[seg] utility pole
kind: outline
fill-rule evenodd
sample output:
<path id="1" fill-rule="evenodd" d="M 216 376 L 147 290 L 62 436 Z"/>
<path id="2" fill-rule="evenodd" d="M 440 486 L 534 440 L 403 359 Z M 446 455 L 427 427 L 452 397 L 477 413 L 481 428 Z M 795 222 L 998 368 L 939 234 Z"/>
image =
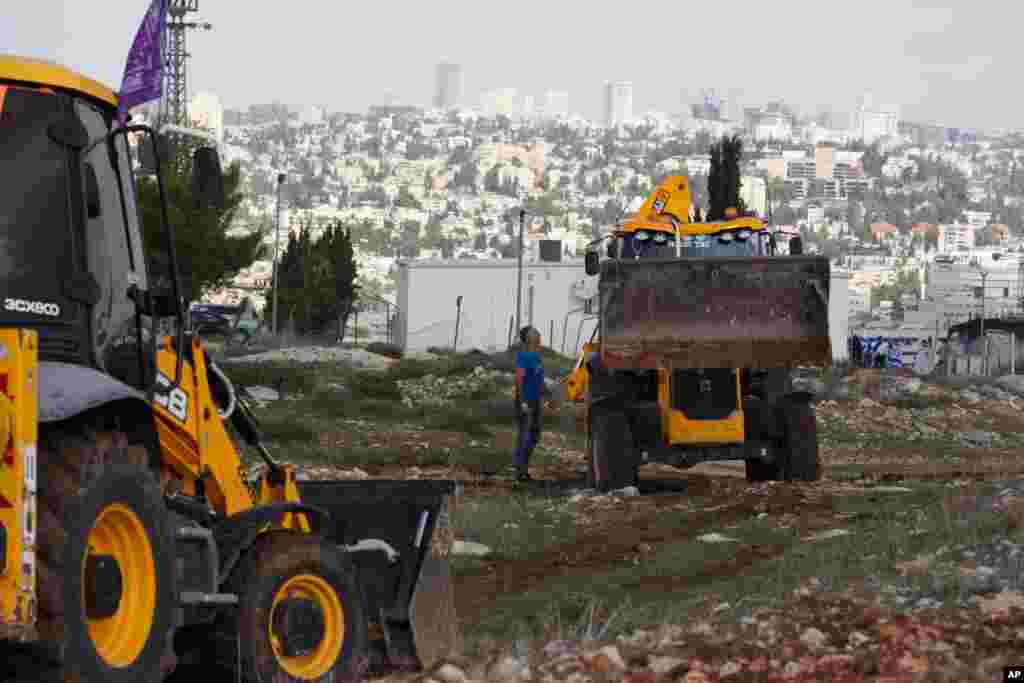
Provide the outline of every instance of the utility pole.
<path id="1" fill-rule="evenodd" d="M 518 251 L 517 249 L 517 281 L 516 304 L 516 330 L 521 330 L 521 305 L 522 283 L 523 257 L 524 241 L 525 209 L 520 209 L 519 222 Z"/>
<path id="2" fill-rule="evenodd" d="M 987 376 L 988 372 L 988 350 L 985 335 L 986 282 L 988 274 L 986 270 L 981 270 L 982 284 L 982 311 L 980 323 L 980 334 L 983 358 L 982 361 L 982 366 L 983 375 Z"/>
<path id="3" fill-rule="evenodd" d="M 278 323 L 279 317 L 278 308 L 279 254 L 280 228 L 280 199 L 281 187 L 285 179 L 285 174 L 279 172 L 277 179 L 275 231 L 276 231 L 275 240 L 273 279 L 273 334 L 278 335 Z"/>

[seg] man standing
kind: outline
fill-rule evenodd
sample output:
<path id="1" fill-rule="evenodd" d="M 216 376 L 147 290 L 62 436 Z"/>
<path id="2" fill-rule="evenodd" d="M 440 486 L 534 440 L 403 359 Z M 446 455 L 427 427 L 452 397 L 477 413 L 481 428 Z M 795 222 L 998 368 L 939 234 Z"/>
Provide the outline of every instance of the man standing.
<path id="1" fill-rule="evenodd" d="M 541 428 L 542 406 L 542 398 L 545 388 L 543 362 L 540 353 L 541 335 L 534 327 L 526 326 L 520 332 L 521 350 L 517 353 L 516 390 L 516 399 L 518 419 L 518 437 L 513 459 L 518 481 L 527 482 L 532 480 L 528 471 L 529 460 L 539 440 Z"/>
<path id="2" fill-rule="evenodd" d="M 878 367 L 885 370 L 888 366 L 888 358 L 890 350 L 890 345 L 887 338 L 883 338 L 877 349 Z"/>

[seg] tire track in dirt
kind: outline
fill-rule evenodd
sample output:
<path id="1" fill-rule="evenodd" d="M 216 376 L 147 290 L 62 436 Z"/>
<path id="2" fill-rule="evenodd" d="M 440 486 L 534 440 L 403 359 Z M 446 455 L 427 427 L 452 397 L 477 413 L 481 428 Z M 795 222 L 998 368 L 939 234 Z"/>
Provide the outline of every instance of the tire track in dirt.
<path id="1" fill-rule="evenodd" d="M 779 556 L 786 551 L 785 546 L 772 544 L 761 545 L 737 544 L 733 558 L 708 562 L 699 572 L 681 576 L 645 576 L 642 571 L 643 560 L 657 554 L 658 546 L 696 541 L 697 537 L 765 512 L 772 516 L 795 515 L 794 526 L 807 530 L 828 527 L 835 513 L 831 495 L 817 492 L 811 496 L 801 485 L 779 485 L 766 497 L 749 494 L 745 480 L 688 473 L 684 477 L 689 483 L 688 494 L 622 499 L 622 504 L 605 511 L 596 511 L 594 523 L 585 525 L 575 540 L 550 546 L 541 557 L 507 560 L 483 560 L 481 571 L 454 577 L 457 612 L 462 620 L 474 621 L 502 596 L 539 589 L 552 578 L 578 577 L 582 580 L 612 569 L 618 563 L 637 560 L 641 568 L 636 580 L 652 590 L 675 590 L 742 573 L 755 564 Z M 712 503 L 712 507 L 688 513 L 681 521 L 684 526 L 673 528 L 656 523 L 668 508 L 691 502 L 695 496 Z"/>

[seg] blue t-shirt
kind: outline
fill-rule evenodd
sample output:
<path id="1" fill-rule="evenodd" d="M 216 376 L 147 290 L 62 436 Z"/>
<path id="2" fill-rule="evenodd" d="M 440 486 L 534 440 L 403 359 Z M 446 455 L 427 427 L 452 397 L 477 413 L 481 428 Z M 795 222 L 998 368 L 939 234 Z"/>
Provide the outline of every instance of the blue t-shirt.
<path id="1" fill-rule="evenodd" d="M 525 370 L 522 390 L 521 401 L 536 401 L 540 399 L 544 383 L 544 370 L 541 356 L 538 352 L 520 351 L 517 355 L 517 368 Z"/>

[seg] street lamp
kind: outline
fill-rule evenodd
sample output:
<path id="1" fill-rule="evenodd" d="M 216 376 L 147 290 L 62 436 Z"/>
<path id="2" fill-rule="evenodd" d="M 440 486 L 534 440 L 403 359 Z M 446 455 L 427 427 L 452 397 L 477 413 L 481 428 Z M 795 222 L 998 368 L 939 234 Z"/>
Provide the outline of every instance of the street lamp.
<path id="1" fill-rule="evenodd" d="M 273 333 L 278 335 L 278 322 L 279 318 L 278 309 L 278 280 L 280 229 L 280 199 L 281 189 L 286 177 L 284 173 L 279 173 L 277 177 L 275 221 L 275 244 L 274 257 L 273 280 Z"/>
<path id="2" fill-rule="evenodd" d="M 516 331 L 522 329 L 521 324 L 521 306 L 522 284 L 523 251 L 524 247 L 524 230 L 526 211 L 521 208 L 519 214 L 519 228 L 517 258 L 517 281 L 516 304 Z"/>
<path id="3" fill-rule="evenodd" d="M 985 314 L 986 292 L 986 283 L 989 273 L 979 265 L 975 265 L 982 279 L 981 294 L 981 299 L 982 307 L 980 323 L 980 337 L 982 349 L 983 361 L 983 374 L 987 376 L 988 372 L 988 358 L 987 347 L 985 337 Z"/>

